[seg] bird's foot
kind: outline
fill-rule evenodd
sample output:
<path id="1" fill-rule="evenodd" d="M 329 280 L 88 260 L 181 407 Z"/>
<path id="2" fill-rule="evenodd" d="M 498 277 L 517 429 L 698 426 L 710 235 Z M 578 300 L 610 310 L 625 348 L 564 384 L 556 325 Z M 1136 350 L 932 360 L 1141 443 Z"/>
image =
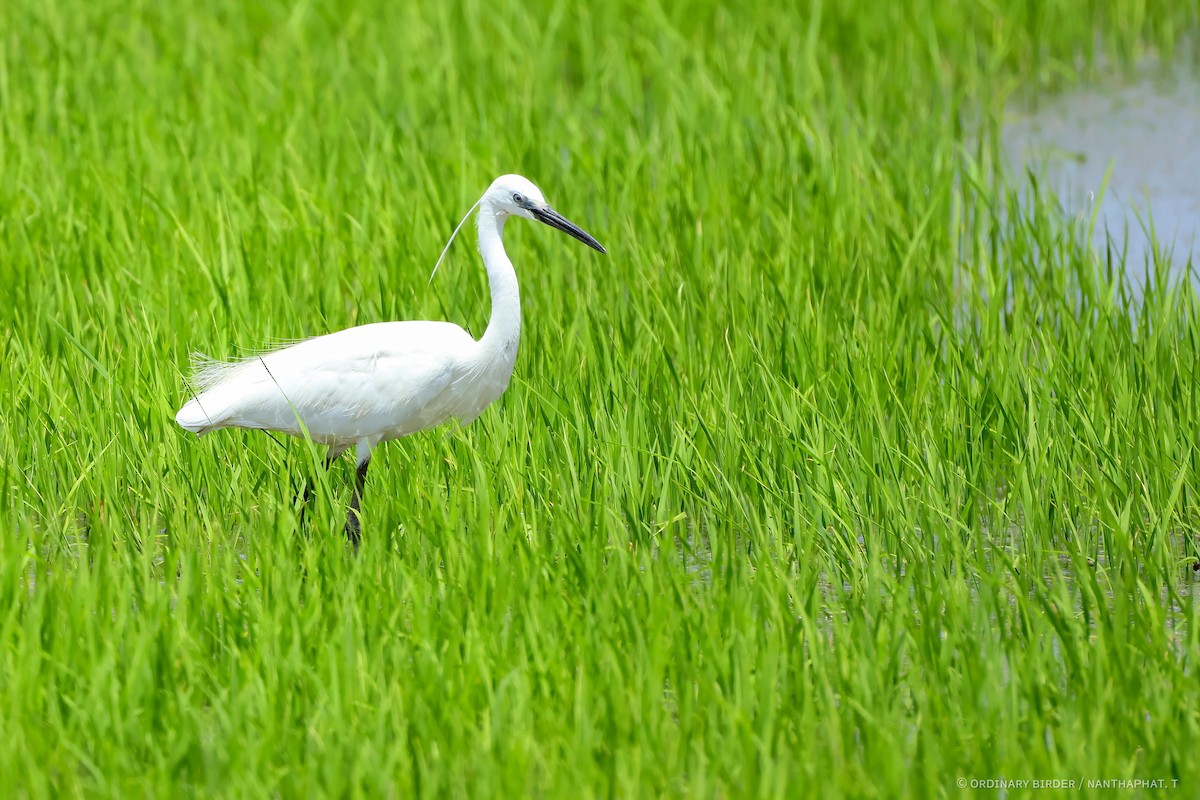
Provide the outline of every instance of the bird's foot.
<path id="1" fill-rule="evenodd" d="M 348 514 L 345 529 L 345 535 L 356 552 L 358 550 L 361 538 L 361 522 L 357 510 L 351 509 Z"/>

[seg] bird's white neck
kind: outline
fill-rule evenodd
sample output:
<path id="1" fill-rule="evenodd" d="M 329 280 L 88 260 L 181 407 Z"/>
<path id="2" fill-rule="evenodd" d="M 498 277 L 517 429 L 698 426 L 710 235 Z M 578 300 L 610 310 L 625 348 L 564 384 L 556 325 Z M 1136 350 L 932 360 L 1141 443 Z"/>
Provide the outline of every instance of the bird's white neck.
<path id="1" fill-rule="evenodd" d="M 481 205 L 477 220 L 479 249 L 487 271 L 492 303 L 490 323 L 479 343 L 497 358 L 507 358 L 510 364 L 514 362 L 520 337 L 520 302 L 517 278 L 514 268 L 505 251 L 502 240 L 502 234 L 506 215 L 499 214 L 486 198 Z"/>

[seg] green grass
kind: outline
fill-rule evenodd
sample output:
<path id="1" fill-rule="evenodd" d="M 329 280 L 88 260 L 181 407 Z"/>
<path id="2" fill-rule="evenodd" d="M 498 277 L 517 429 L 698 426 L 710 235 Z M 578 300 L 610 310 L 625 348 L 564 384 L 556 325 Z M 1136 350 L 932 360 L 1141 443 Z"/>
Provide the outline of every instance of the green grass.
<path id="1" fill-rule="evenodd" d="M 1000 111 L 1014 96 L 1085 80 L 1100 61 L 1121 69 L 1151 50 L 1171 56 L 1200 21 L 1193 4 L 995 0 L 818 3 L 507 0 L 462 3 L 20 0 L 0 6 L 0 747 L 1 793 L 32 796 L 959 797 L 958 778 L 1168 779 L 1189 797 L 1200 780 L 1200 609 L 1191 567 L 1199 552 L 1200 312 L 1192 289 L 1157 280 L 1136 315 L 1103 254 L 1089 252 L 1044 196 L 1018 206 L 1025 182 L 994 166 Z M 368 481 L 363 550 L 353 558 L 339 531 L 352 475 L 347 462 L 321 483 L 305 530 L 290 503 L 294 486 L 317 469 L 317 447 L 233 430 L 197 440 L 173 426 L 190 349 L 225 357 L 270 342 L 384 319 L 447 318 L 481 334 L 489 313 L 485 279 L 470 242 L 459 242 L 431 287 L 427 276 L 451 227 L 496 174 L 519 171 L 610 249 L 606 258 L 538 225 L 512 223 L 506 242 L 521 279 L 526 327 L 515 379 L 504 399 L 466 430 L 428 433 L 381 448 Z"/>

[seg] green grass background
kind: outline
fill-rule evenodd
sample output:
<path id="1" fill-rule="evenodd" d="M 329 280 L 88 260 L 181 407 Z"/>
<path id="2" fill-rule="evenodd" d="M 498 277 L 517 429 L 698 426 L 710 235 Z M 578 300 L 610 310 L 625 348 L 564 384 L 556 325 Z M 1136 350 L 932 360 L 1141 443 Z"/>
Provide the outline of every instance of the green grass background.
<path id="1" fill-rule="evenodd" d="M 489 2 L 17 0 L 0 6 L 0 777 L 15 796 L 959 797 L 958 778 L 1166 779 L 1192 797 L 1200 780 L 1200 618 L 1191 566 L 1197 557 L 1200 324 L 1193 289 L 1168 282 L 1161 261 L 1139 312 L 1120 286 L 1120 257 L 1089 251 L 1047 198 L 998 168 L 996 138 L 1005 104 L 1158 54 L 1179 63 L 1200 20 L 1195 3 L 974 0 L 791 2 L 493 0 Z M 289 501 L 322 455 L 306 443 L 229 430 L 198 441 L 174 427 L 190 349 L 228 357 L 269 343 L 392 318 L 452 319 L 479 336 L 489 315 L 485 277 L 468 238 L 426 285 L 447 233 L 492 178 L 514 170 L 532 178 L 553 204 L 610 248 L 605 258 L 541 226 L 510 224 L 507 245 L 521 280 L 526 327 L 514 382 L 504 399 L 466 430 L 425 434 L 383 447 L 368 482 L 362 552 L 352 558 L 340 532 L 351 476 L 349 462 L 320 480 L 307 530 Z"/>

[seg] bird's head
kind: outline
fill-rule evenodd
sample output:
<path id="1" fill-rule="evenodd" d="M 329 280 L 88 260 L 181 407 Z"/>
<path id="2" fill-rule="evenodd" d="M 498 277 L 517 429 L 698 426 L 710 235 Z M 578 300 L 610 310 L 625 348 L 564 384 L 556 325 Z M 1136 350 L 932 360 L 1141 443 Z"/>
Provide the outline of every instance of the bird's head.
<path id="1" fill-rule="evenodd" d="M 592 237 L 549 206 L 539 188 L 529 180 L 519 175 L 509 174 L 497 178 L 488 189 L 484 196 L 498 215 L 507 216 L 518 216 L 542 222 L 566 233 L 602 253 L 606 253 L 606 249 Z"/>
<path id="2" fill-rule="evenodd" d="M 504 220 L 510 216 L 518 216 L 542 222 L 566 233 L 602 253 L 607 251 L 594 238 L 566 219 L 548 205 L 539 188 L 521 175 L 509 174 L 497 178 L 464 217 L 452 233 L 436 263 L 430 278 L 431 282 L 457 234 L 475 209 L 480 208 L 478 222 L 482 226 L 486 212 L 502 228 Z"/>

